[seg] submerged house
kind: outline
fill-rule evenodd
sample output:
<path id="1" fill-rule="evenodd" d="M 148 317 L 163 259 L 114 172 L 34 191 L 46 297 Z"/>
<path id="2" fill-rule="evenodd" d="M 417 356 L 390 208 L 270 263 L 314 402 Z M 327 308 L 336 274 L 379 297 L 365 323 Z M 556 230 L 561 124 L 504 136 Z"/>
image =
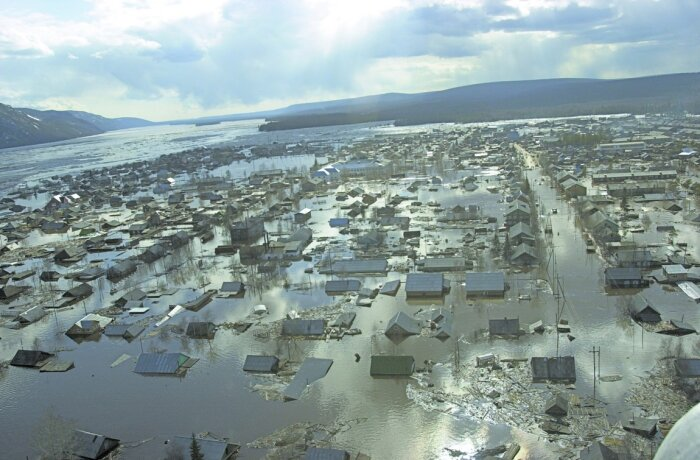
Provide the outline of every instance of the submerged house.
<path id="1" fill-rule="evenodd" d="M 466 278 L 465 289 L 467 297 L 502 297 L 506 289 L 505 280 L 505 276 L 503 272 L 478 272 L 474 273 L 467 273 Z"/>
<path id="2" fill-rule="evenodd" d="M 371 355 L 370 374 L 372 376 L 389 376 L 393 377 L 400 376 L 411 376 L 415 370 L 415 360 L 413 356 L 376 355 Z"/>
<path id="3" fill-rule="evenodd" d="M 443 294 L 450 286 L 445 284 L 444 275 L 441 273 L 408 273 L 406 280 L 405 289 L 407 298 L 416 297 L 442 297 Z"/>
<path id="4" fill-rule="evenodd" d="M 100 332 L 109 324 L 113 321 L 113 318 L 99 315 L 98 314 L 90 313 L 75 323 L 64 333 L 71 338 L 80 337 L 86 337 Z"/>
<path id="5" fill-rule="evenodd" d="M 550 381 L 557 383 L 572 383 L 576 381 L 575 357 L 571 356 L 549 357 L 535 357 L 531 358 L 531 366 L 533 382 L 537 383 Z"/>
<path id="6" fill-rule="evenodd" d="M 186 335 L 191 338 L 196 339 L 212 339 L 215 337 L 216 329 L 216 325 L 211 322 L 190 322 L 187 327 L 186 331 Z"/>
<path id="7" fill-rule="evenodd" d="M 322 319 L 286 319 L 282 325 L 282 336 L 322 336 L 325 331 L 325 321 Z"/>
<path id="8" fill-rule="evenodd" d="M 275 356 L 247 355 L 242 369 L 246 372 L 257 373 L 277 373 L 279 369 L 279 359 Z"/>
<path id="9" fill-rule="evenodd" d="M 63 295 L 63 297 L 77 302 L 86 298 L 90 296 L 93 292 L 93 288 L 89 284 L 85 283 L 80 284 L 66 291 Z"/>
<path id="10" fill-rule="evenodd" d="M 661 313 L 655 308 L 652 305 L 645 297 L 639 294 L 632 298 L 629 309 L 632 317 L 634 319 L 641 322 L 653 323 L 657 323 L 661 322 Z"/>
<path id="11" fill-rule="evenodd" d="M 54 356 L 53 354 L 37 350 L 18 350 L 10 362 L 10 365 L 20 367 L 40 367 L 45 361 Z"/>
<path id="12" fill-rule="evenodd" d="M 102 459 L 108 454 L 119 446 L 120 442 L 118 439 L 108 437 L 103 435 L 76 429 L 74 432 L 72 451 L 73 455 L 81 459 L 94 460 Z"/>
<path id="13" fill-rule="evenodd" d="M 201 454 L 204 460 L 231 460 L 235 458 L 240 446 L 222 440 L 198 437 L 196 439 Z M 192 438 L 191 436 L 177 436 L 173 438 L 168 449 L 168 458 L 175 458 L 169 455 L 183 455 L 176 458 L 190 458 Z"/>
<path id="14" fill-rule="evenodd" d="M 628 268 L 607 268 L 605 271 L 605 281 L 607 286 L 613 288 L 636 288 L 645 287 L 649 284 L 648 280 L 644 279 L 641 272 L 641 269 L 636 267 L 632 267 Z"/>
<path id="15" fill-rule="evenodd" d="M 180 375 L 185 373 L 190 367 L 196 363 L 197 359 L 189 357 L 181 353 L 141 353 L 137 361 L 134 373 L 147 374 Z"/>
<path id="16" fill-rule="evenodd" d="M 499 336 L 514 337 L 520 335 L 520 327 L 518 318 L 512 319 L 505 318 L 503 319 L 489 319 L 489 332 L 490 336 Z"/>
<path id="17" fill-rule="evenodd" d="M 390 337 L 395 336 L 401 336 L 418 335 L 421 331 L 421 327 L 418 321 L 412 318 L 403 312 L 397 312 L 388 322 L 384 334 Z"/>

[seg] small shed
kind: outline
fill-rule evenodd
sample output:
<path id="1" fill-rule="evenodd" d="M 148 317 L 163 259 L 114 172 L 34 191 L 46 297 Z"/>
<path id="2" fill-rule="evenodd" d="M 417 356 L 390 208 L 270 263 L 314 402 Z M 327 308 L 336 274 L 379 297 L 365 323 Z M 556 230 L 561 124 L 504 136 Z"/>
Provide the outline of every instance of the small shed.
<path id="1" fill-rule="evenodd" d="M 556 417 L 563 417 L 567 416 L 568 412 L 569 404 L 569 399 L 564 393 L 560 393 L 555 395 L 546 402 L 544 412 L 548 415 Z"/>
<path id="2" fill-rule="evenodd" d="M 253 355 L 247 355 L 246 359 L 243 366 L 243 370 L 246 372 L 257 373 L 271 373 L 276 374 L 279 369 L 279 359 L 275 356 Z"/>
<path id="3" fill-rule="evenodd" d="M 85 283 L 81 283 L 81 284 L 74 287 L 66 291 L 63 295 L 64 298 L 72 299 L 78 301 L 86 298 L 90 296 L 93 292 L 93 288 L 89 284 Z"/>
<path id="4" fill-rule="evenodd" d="M 375 355 L 371 356 L 370 373 L 371 376 L 411 376 L 415 370 L 415 360 L 413 356 Z"/>
<path id="5" fill-rule="evenodd" d="M 401 282 L 400 280 L 392 280 L 383 284 L 382 288 L 381 288 L 379 293 L 384 295 L 395 296 L 400 288 Z"/>
<path id="6" fill-rule="evenodd" d="M 675 360 L 675 363 L 674 363 L 677 375 L 682 378 L 688 378 L 695 379 L 700 378 L 700 359 L 696 358 L 692 358 L 680 359 L 680 358 Z"/>
<path id="7" fill-rule="evenodd" d="M 237 281 L 227 281 L 222 283 L 221 289 L 219 291 L 220 295 L 224 297 L 233 297 L 241 295 L 244 291 L 245 287 L 243 282 Z"/>

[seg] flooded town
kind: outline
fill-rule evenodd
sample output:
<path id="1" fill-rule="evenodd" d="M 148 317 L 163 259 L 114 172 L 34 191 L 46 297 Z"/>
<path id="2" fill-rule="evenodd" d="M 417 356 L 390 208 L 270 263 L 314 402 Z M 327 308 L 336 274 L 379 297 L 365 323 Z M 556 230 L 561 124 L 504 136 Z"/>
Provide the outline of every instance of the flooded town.
<path id="1" fill-rule="evenodd" d="M 652 459 L 671 429 L 700 399 L 700 137 L 700 117 L 687 115 L 620 115 L 398 126 L 383 122 L 259 133 L 255 121 L 137 128 L 52 144 L 0 151 L 0 411 L 3 459 L 52 458 L 189 459 L 194 445 L 206 459 Z"/>

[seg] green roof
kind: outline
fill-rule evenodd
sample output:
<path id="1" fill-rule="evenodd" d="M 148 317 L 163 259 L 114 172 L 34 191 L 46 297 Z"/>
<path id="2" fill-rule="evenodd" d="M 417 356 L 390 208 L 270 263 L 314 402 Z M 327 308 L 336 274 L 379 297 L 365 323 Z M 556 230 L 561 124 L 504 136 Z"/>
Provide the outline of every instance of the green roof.
<path id="1" fill-rule="evenodd" d="M 371 357 L 370 376 L 410 376 L 414 372 L 415 366 L 415 361 L 413 356 L 399 356 L 375 355 Z"/>

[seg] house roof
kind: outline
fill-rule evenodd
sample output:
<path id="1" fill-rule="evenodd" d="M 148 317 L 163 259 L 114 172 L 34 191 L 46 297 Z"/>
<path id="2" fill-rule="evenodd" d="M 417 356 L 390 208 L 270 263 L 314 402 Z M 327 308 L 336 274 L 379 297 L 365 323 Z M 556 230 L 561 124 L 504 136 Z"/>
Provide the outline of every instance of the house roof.
<path id="1" fill-rule="evenodd" d="M 50 353 L 45 352 L 36 350 L 18 350 L 13 358 L 9 364 L 13 366 L 26 367 L 35 367 L 39 363 L 46 360 L 54 355 Z"/>
<path id="2" fill-rule="evenodd" d="M 299 399 L 308 385 L 324 377 L 328 372 L 334 360 L 309 357 L 304 360 L 301 367 L 295 375 L 291 383 L 287 386 L 283 392 L 286 399 Z"/>
<path id="3" fill-rule="evenodd" d="M 489 319 L 489 331 L 490 335 L 518 335 L 520 330 L 519 319 L 509 319 L 506 318 L 502 319 Z"/>
<path id="4" fill-rule="evenodd" d="M 387 259 L 354 259 L 352 260 L 341 260 L 333 261 L 331 266 L 327 269 L 331 269 L 335 273 L 386 273 L 388 265 Z"/>
<path id="5" fill-rule="evenodd" d="M 279 359 L 275 356 L 251 355 L 247 355 L 243 367 L 243 371 L 250 372 L 271 373 L 276 371 L 279 364 Z"/>
<path id="6" fill-rule="evenodd" d="M 465 288 L 467 292 L 479 292 L 483 291 L 502 292 L 505 290 L 505 277 L 503 272 L 475 272 L 466 274 L 466 281 Z"/>
<path id="7" fill-rule="evenodd" d="M 283 321 L 282 328 L 282 335 L 287 336 L 318 336 L 323 335 L 325 327 L 325 321 L 322 319 L 300 319 L 287 319 Z"/>
<path id="8" fill-rule="evenodd" d="M 184 364 L 189 360 L 189 357 L 181 353 L 143 353 L 139 355 L 134 372 L 148 374 L 175 374 L 180 368 Z"/>
<path id="9" fill-rule="evenodd" d="M 102 435 L 81 430 L 74 430 L 74 445 L 73 454 L 83 459 L 96 460 L 104 456 L 119 445 L 119 440 Z"/>
<path id="10" fill-rule="evenodd" d="M 441 295 L 444 288 L 444 276 L 440 273 L 409 273 L 407 276 L 405 289 L 407 294 L 416 293 L 428 293 Z"/>
<path id="11" fill-rule="evenodd" d="M 190 322 L 187 327 L 186 332 L 186 336 L 193 338 L 205 338 L 210 339 L 214 338 L 216 331 L 216 325 L 211 322 Z"/>
<path id="12" fill-rule="evenodd" d="M 572 356 L 549 357 L 531 357 L 531 364 L 533 382 L 549 380 L 556 381 L 576 381 L 575 358 Z"/>
<path id="13" fill-rule="evenodd" d="M 642 278 L 641 270 L 637 267 L 630 267 L 626 268 L 622 267 L 616 267 L 614 268 L 607 268 L 605 271 L 605 275 L 608 280 L 613 280 L 617 281 L 622 280 L 638 280 Z"/>
<path id="14" fill-rule="evenodd" d="M 239 281 L 227 281 L 222 283 L 220 290 L 220 292 L 229 293 L 239 293 L 244 288 L 244 284 Z"/>
<path id="15" fill-rule="evenodd" d="M 412 375 L 415 369 L 415 360 L 413 356 L 375 355 L 371 356 L 370 373 L 371 376 L 408 376 Z"/>
<path id="16" fill-rule="evenodd" d="M 421 328 L 418 322 L 403 312 L 398 312 L 388 321 L 385 332 L 386 335 L 415 335 L 420 334 Z"/>
<path id="17" fill-rule="evenodd" d="M 349 455 L 347 451 L 335 449 L 327 448 L 310 447 L 305 453 L 304 460 L 349 460 Z"/>
<path id="18" fill-rule="evenodd" d="M 326 281 L 325 288 L 325 293 L 341 292 L 348 292 L 359 291 L 361 287 L 361 283 L 359 280 L 351 279 L 344 279 L 340 280 L 330 280 Z"/>

